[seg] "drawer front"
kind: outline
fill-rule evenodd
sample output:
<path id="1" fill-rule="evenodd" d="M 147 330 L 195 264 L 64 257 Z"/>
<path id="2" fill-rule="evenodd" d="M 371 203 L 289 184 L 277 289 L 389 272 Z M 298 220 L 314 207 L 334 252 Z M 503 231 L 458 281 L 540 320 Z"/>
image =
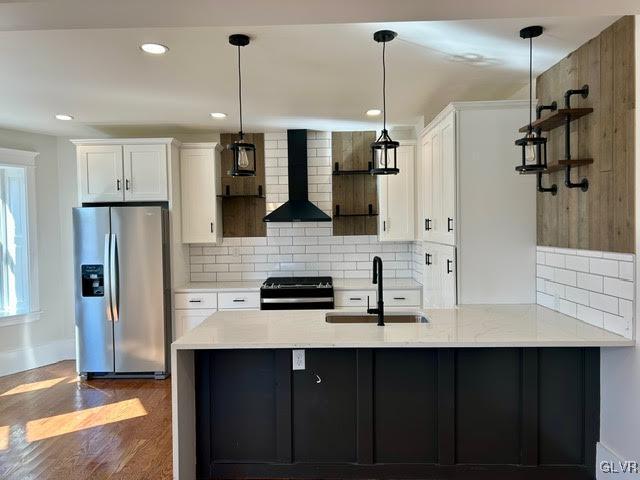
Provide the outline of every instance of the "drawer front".
<path id="1" fill-rule="evenodd" d="M 212 293 L 179 293 L 175 294 L 175 309 L 216 309 L 218 302 L 216 293 L 210 292 Z"/>
<path id="2" fill-rule="evenodd" d="M 371 297 L 371 303 L 375 303 L 375 293 L 373 290 L 369 291 L 334 291 L 335 301 L 335 307 L 367 307 L 367 297 Z"/>
<path id="3" fill-rule="evenodd" d="M 421 294 L 419 290 L 388 290 L 384 292 L 384 300 L 385 306 L 394 306 L 398 307 L 405 306 L 414 306 L 416 307 L 420 305 L 420 300 Z"/>
<path id="4" fill-rule="evenodd" d="M 221 310 L 236 309 L 259 309 L 260 301 L 260 296 L 259 292 L 220 292 L 218 295 L 219 303 L 219 307 Z"/>

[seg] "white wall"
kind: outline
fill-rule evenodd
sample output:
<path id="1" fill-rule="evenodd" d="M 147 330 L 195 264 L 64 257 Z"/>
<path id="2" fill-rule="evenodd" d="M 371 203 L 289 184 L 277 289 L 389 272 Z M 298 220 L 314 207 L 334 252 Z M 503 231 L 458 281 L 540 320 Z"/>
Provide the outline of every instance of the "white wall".
<path id="1" fill-rule="evenodd" d="M 600 442 L 609 452 L 600 447 L 598 461 L 614 459 L 640 461 L 640 352 L 637 333 L 638 305 L 637 300 L 635 304 L 636 312 L 636 344 L 635 348 L 602 349 L 601 360 L 601 423 Z M 640 16 L 636 16 L 635 40 L 636 100 L 635 122 L 636 128 L 635 143 L 636 167 L 636 193 L 640 184 L 640 111 L 637 107 L 637 102 L 640 97 Z M 636 195 L 635 202 L 636 252 L 640 251 L 640 195 Z M 612 478 L 611 474 L 602 474 L 596 464 L 597 478 Z M 636 299 L 640 293 L 638 289 L 640 282 L 636 282 Z M 638 262 L 636 262 L 636 278 L 638 278 Z"/>
<path id="2" fill-rule="evenodd" d="M 26 324 L 2 326 L 0 321 L 0 375 L 22 370 L 54 362 L 61 359 L 74 357 L 74 334 L 73 317 L 64 307 L 71 295 L 71 285 L 60 281 L 60 274 L 65 268 L 65 253 L 62 247 L 61 236 L 62 229 L 59 220 L 59 170 L 57 150 L 57 139 L 52 136 L 0 129 L 0 147 L 36 151 L 40 153 L 36 160 L 36 187 L 40 305 L 42 313 L 39 320 Z"/>

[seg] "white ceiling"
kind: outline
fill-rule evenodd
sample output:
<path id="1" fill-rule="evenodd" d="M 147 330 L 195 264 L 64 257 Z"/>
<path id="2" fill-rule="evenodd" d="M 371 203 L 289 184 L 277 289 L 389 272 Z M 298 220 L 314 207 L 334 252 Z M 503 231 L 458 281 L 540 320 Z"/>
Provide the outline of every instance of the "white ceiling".
<path id="1" fill-rule="evenodd" d="M 379 127 L 379 121 L 366 118 L 363 111 L 381 106 L 380 48 L 370 37 L 375 30 L 385 27 L 400 33 L 387 49 L 388 96 L 387 107 L 390 123 L 397 125 L 413 125 L 424 114 L 428 119 L 451 100 L 476 100 L 505 98 L 526 85 L 528 74 L 528 44 L 517 36 L 520 27 L 540 23 L 547 30 L 534 44 L 534 70 L 543 71 L 613 22 L 616 17 L 607 16 L 388 23 L 229 27 L 195 26 L 136 28 L 72 28 L 55 15 L 38 23 L 25 17 L 13 24 L 0 14 L 0 58 L 3 73 L 0 77 L 0 126 L 64 135 L 105 135 L 122 125 L 163 127 L 166 131 L 237 130 L 236 50 L 227 43 L 229 33 L 246 33 L 254 37 L 250 46 L 243 48 L 244 117 L 247 132 L 284 128 L 350 129 Z M 142 53 L 137 46 L 145 42 L 158 42 L 170 46 L 169 54 L 157 57 Z M 485 60 L 481 66 L 460 61 L 459 55 L 481 55 Z M 54 114 L 64 112 L 76 116 L 73 122 L 55 121 Z M 218 122 L 207 115 L 214 110 L 229 114 L 228 118 Z M 0 13 L 8 6 L 31 6 L 31 2 L 0 3 Z M 19 30 L 25 26 L 37 30 Z M 177 23 L 191 19 L 188 15 Z"/>

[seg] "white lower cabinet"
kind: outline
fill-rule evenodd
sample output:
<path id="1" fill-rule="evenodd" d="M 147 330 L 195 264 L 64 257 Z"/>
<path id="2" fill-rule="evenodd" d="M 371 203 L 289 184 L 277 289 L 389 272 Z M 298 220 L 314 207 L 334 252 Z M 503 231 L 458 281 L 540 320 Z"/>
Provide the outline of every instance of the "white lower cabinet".
<path id="1" fill-rule="evenodd" d="M 175 339 L 179 338 L 189 331 L 197 326 L 218 310 L 212 309 L 176 309 L 175 314 L 176 325 L 175 326 Z"/>
<path id="2" fill-rule="evenodd" d="M 337 290 L 334 292 L 335 302 L 335 307 L 338 309 L 342 308 L 355 309 L 363 311 L 367 308 L 367 303 L 372 308 L 376 308 L 377 296 L 377 290 Z M 395 289 L 393 290 L 384 288 L 384 301 L 385 307 L 393 307 L 397 308 L 406 307 L 417 307 L 421 306 L 420 289 Z"/>
<path id="3" fill-rule="evenodd" d="M 452 246 L 433 243 L 425 243 L 423 302 L 423 308 L 430 308 L 451 307 L 457 304 L 456 294 L 457 290 L 456 280 L 457 276 L 456 269 L 456 248 Z"/>

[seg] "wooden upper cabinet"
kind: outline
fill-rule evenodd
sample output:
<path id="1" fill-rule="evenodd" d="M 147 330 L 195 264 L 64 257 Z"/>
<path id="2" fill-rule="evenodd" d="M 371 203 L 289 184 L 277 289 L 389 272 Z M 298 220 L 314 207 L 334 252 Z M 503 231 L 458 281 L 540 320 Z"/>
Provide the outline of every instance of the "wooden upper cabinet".
<path id="1" fill-rule="evenodd" d="M 182 205 L 182 239 L 184 243 L 216 243 L 222 240 L 222 211 L 221 200 L 218 196 L 221 192 L 220 157 L 220 146 L 216 143 L 208 144 L 183 144 L 180 152 Z"/>
<path id="2" fill-rule="evenodd" d="M 125 140 L 86 140 L 88 141 L 76 140 L 79 184 L 79 195 L 81 203 L 98 203 L 156 201 L 169 201 L 168 165 L 169 161 L 168 143 L 154 143 L 152 139 L 147 142 L 141 141 L 130 144 Z"/>
<path id="3" fill-rule="evenodd" d="M 378 234 L 380 241 L 414 241 L 414 180 L 416 141 L 401 141 L 397 152 L 398 166 L 400 173 L 396 175 L 384 175 L 378 176 L 379 217 Z"/>
<path id="4" fill-rule="evenodd" d="M 123 154 L 121 145 L 94 145 L 90 146 L 77 146 L 77 156 L 79 183 L 81 201 L 89 203 L 100 202 L 124 202 L 124 183 L 122 167 Z"/>
<path id="5" fill-rule="evenodd" d="M 167 162 L 166 145 L 124 145 L 124 195 L 125 201 L 168 201 Z"/>

